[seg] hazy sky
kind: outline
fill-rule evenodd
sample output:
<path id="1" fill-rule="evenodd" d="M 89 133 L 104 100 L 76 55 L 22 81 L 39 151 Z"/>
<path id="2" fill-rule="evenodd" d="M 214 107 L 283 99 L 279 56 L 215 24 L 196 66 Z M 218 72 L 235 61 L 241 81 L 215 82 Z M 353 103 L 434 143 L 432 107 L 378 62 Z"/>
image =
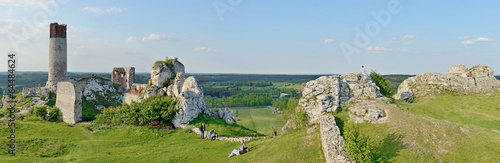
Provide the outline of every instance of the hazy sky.
<path id="1" fill-rule="evenodd" d="M 276 0 L 271 1 L 257 0 L 197 0 L 141 1 L 117 0 L 107 1 L 87 0 L 83 1 L 71 0 L 0 0 L 0 53 L 4 53 L 0 67 L 0 71 L 6 71 L 7 52 L 14 51 L 18 54 L 18 71 L 48 71 L 49 23 L 54 22 L 68 25 L 67 33 L 68 51 L 68 72 L 111 72 L 113 67 L 136 67 L 136 72 L 149 72 L 153 63 L 166 57 L 177 57 L 185 65 L 187 73 L 251 73 L 274 74 L 324 74 L 358 72 L 361 65 L 365 65 L 368 70 L 373 69 L 383 74 L 415 74 L 427 72 L 436 72 L 445 73 L 449 66 L 463 64 L 469 67 L 482 63 L 500 71 L 500 13 L 498 1 L 477 1 L 392 0 L 326 0 L 320 1 Z"/>

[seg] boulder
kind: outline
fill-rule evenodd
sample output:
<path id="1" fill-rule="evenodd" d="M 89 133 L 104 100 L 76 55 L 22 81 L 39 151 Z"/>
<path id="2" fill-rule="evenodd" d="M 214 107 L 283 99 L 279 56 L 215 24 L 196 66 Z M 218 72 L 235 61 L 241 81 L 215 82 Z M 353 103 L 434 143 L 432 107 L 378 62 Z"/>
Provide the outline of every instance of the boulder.
<path id="1" fill-rule="evenodd" d="M 366 123 L 364 122 L 371 123 L 384 123 L 387 117 L 384 111 L 376 106 L 372 101 L 367 100 L 363 101 L 362 101 L 355 104 L 351 107 L 349 107 L 350 115 L 349 114 L 350 119 L 356 123 Z"/>
<path id="2" fill-rule="evenodd" d="M 403 92 L 402 94 L 401 92 L 400 98 L 401 100 L 408 103 L 412 103 L 413 101 L 413 93 L 409 92 Z"/>

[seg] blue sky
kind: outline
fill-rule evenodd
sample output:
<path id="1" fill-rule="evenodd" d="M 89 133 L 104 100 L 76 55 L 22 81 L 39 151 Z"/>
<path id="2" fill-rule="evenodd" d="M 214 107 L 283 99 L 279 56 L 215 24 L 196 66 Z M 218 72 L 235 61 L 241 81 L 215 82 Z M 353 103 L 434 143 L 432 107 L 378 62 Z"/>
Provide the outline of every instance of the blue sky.
<path id="1" fill-rule="evenodd" d="M 113 67 L 136 67 L 136 72 L 149 72 L 153 63 L 166 57 L 178 57 L 184 64 L 188 73 L 248 73 L 271 74 L 337 74 L 351 72 L 358 72 L 361 65 L 365 65 L 368 70 L 373 69 L 383 74 L 416 74 L 428 72 L 437 72 L 444 73 L 452 65 L 463 64 L 469 67 L 482 63 L 500 71 L 499 41 L 500 37 L 500 12 L 498 8 L 500 1 L 481 1 L 481 3 L 468 1 L 386 0 L 362 0 L 342 1 L 338 0 L 310 1 L 297 1 L 278 0 L 274 1 L 226 0 L 142 1 L 116 0 L 106 1 L 88 0 L 84 1 L 70 0 L 0 0 L 0 52 L 6 54 L 14 50 L 18 56 L 18 71 L 48 71 L 48 57 L 49 23 L 55 22 L 68 24 L 67 36 L 68 44 L 68 72 L 111 72 Z M 372 13 L 388 13 L 390 20 L 382 17 L 383 22 L 379 21 Z M 354 41 L 361 35 L 365 35 L 369 40 L 361 44 Z M 0 71 L 6 71 L 6 62 L 1 62 Z M 345 49 L 357 49 L 352 53 L 345 53 Z"/>

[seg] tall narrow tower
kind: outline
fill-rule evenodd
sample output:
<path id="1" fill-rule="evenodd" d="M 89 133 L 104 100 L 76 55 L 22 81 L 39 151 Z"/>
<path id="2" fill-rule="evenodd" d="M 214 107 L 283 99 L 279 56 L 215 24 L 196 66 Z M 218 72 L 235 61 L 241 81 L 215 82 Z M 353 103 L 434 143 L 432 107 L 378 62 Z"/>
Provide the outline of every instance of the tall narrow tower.
<path id="1" fill-rule="evenodd" d="M 66 80 L 67 66 L 67 51 L 66 28 L 66 24 L 50 23 L 50 32 L 49 55 L 49 59 L 48 80 L 46 86 L 52 91 L 56 91 L 57 84 L 58 82 Z"/>

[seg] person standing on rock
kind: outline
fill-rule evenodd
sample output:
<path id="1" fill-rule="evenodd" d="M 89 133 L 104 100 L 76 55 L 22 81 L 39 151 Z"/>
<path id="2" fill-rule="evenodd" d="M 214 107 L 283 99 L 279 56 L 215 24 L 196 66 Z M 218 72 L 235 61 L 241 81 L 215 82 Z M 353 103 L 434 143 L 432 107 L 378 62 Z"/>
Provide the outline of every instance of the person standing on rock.
<path id="1" fill-rule="evenodd" d="M 201 139 L 204 139 L 205 125 L 203 122 L 200 128 L 201 134 Z"/>
<path id="2" fill-rule="evenodd" d="M 246 145 L 244 141 L 244 140 L 239 141 L 242 143 L 242 144 L 239 150 L 235 149 L 230 153 L 227 154 L 229 154 L 228 158 L 229 158 L 235 155 L 239 155 L 243 154 L 247 152 L 249 152 L 249 148 Z"/>
<path id="3" fill-rule="evenodd" d="M 366 70 L 365 69 L 363 65 L 360 71 L 360 73 L 365 74 L 366 74 Z"/>

